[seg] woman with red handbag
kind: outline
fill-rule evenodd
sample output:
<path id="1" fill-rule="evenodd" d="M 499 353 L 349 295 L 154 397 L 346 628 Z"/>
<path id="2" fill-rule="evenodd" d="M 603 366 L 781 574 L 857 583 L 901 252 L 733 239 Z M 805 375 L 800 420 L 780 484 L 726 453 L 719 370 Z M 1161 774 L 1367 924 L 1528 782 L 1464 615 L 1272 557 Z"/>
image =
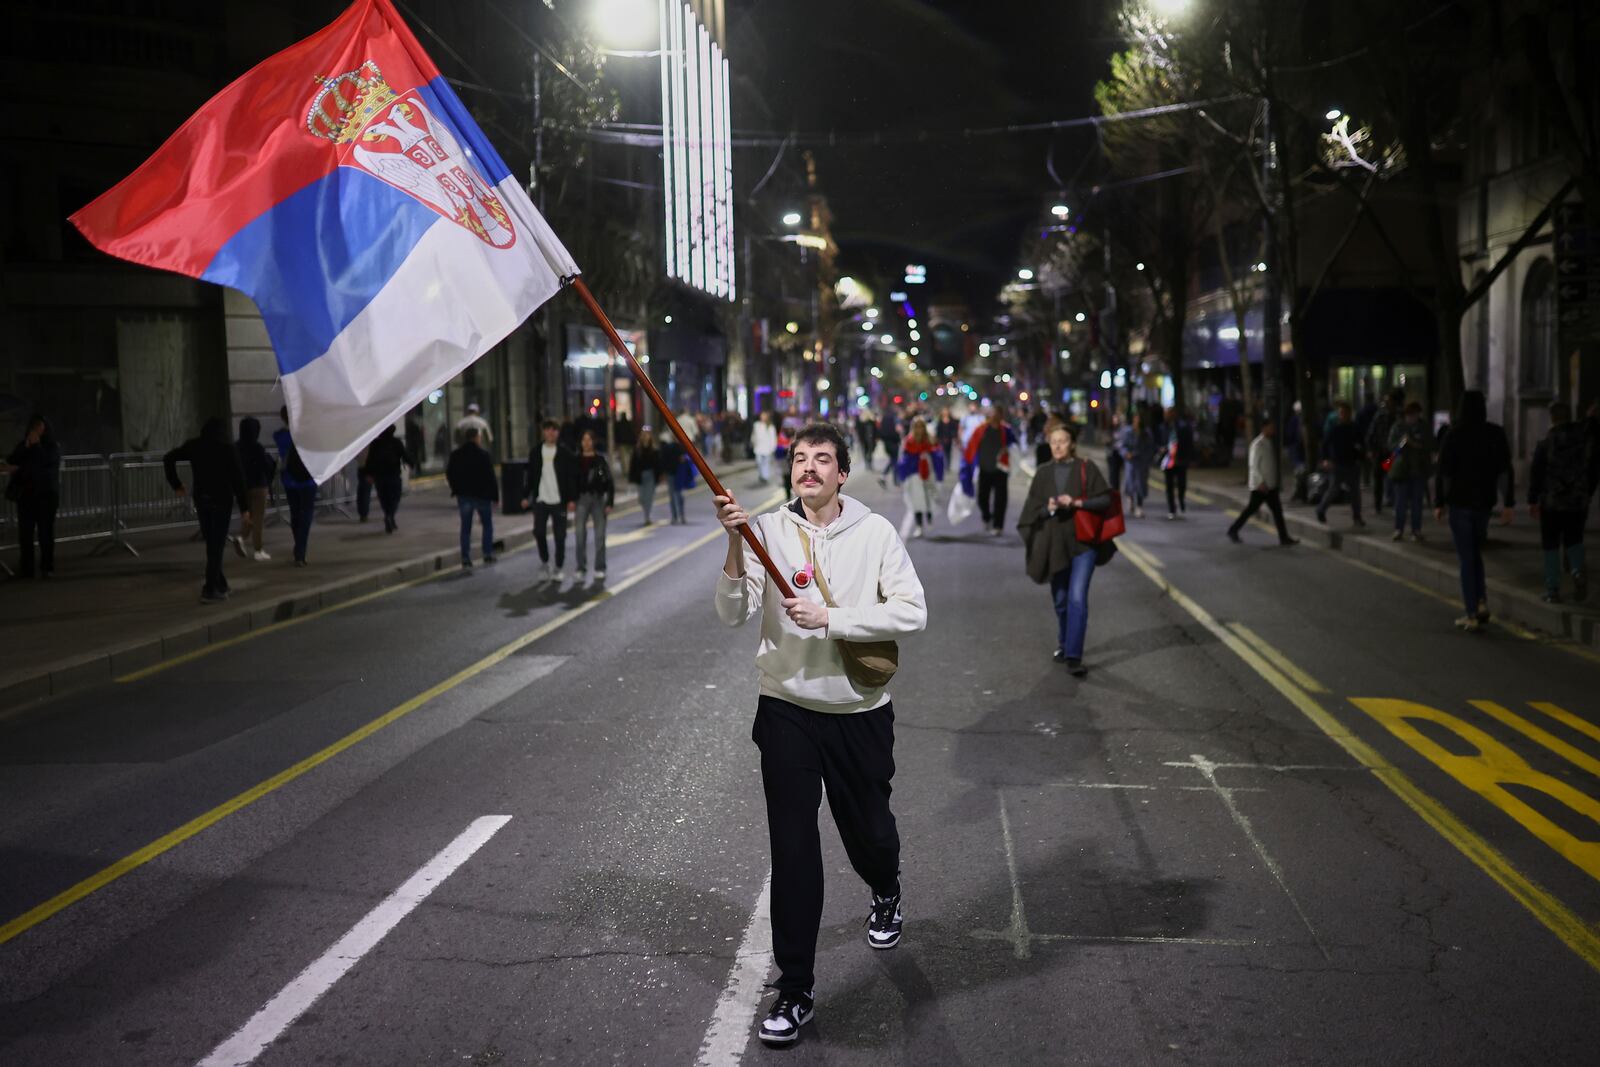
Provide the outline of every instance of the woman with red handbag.
<path id="1" fill-rule="evenodd" d="M 1110 560 L 1116 551 L 1113 538 L 1124 531 L 1120 496 L 1112 491 L 1097 465 L 1077 457 L 1072 429 L 1065 425 L 1054 428 L 1048 437 L 1053 462 L 1039 468 L 1033 480 L 1017 526 L 1027 548 L 1027 572 L 1036 583 L 1050 585 L 1058 621 L 1058 647 L 1052 656 L 1078 678 L 1088 673 L 1083 658 L 1088 618 L 1087 595 L 1094 568 Z"/>

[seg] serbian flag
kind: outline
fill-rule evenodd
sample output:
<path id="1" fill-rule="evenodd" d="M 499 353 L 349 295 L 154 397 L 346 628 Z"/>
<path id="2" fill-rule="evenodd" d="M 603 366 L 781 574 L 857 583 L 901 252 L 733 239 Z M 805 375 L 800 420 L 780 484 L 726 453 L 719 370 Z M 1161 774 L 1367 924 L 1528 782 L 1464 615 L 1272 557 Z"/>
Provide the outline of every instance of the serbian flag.
<path id="1" fill-rule="evenodd" d="M 500 342 L 579 269 L 388 0 L 358 0 L 331 25 L 261 63 L 213 98 L 134 173 L 70 218 L 90 242 L 111 255 L 242 290 L 258 304 L 272 340 L 296 446 L 315 479 L 327 480 L 380 431 Z"/>

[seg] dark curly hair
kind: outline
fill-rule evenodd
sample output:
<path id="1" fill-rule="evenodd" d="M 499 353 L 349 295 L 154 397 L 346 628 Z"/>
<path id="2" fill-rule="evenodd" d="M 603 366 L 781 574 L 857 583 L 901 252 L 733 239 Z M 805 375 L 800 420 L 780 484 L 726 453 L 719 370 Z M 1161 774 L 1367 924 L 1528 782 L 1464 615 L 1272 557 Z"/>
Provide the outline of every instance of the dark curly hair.
<path id="1" fill-rule="evenodd" d="M 830 423 L 822 422 L 812 422 L 797 432 L 790 445 L 789 454 L 790 462 L 792 466 L 796 446 L 802 442 L 813 444 L 829 443 L 834 446 L 838 467 L 841 473 L 848 474 L 850 470 L 850 458 L 848 444 L 838 429 Z"/>

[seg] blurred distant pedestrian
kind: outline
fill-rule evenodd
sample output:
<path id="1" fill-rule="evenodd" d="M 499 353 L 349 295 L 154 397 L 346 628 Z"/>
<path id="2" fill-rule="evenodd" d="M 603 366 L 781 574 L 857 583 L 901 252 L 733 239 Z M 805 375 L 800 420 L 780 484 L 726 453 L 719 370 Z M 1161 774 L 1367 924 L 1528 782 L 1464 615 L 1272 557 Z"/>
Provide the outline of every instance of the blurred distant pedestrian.
<path id="1" fill-rule="evenodd" d="M 415 413 L 407 416 L 405 422 L 405 446 L 410 459 L 411 470 L 413 477 L 420 473 L 422 467 L 426 462 L 426 435 L 421 421 Z"/>
<path id="2" fill-rule="evenodd" d="M 1361 516 L 1361 465 L 1364 453 L 1361 433 L 1354 421 L 1351 406 L 1348 402 L 1341 401 L 1337 404 L 1335 421 L 1330 425 L 1323 439 L 1321 450 L 1322 467 L 1328 472 L 1328 479 L 1317 502 L 1315 512 L 1318 522 L 1326 524 L 1328 509 L 1341 490 L 1347 494 L 1352 512 L 1353 525 L 1361 529 L 1366 525 Z"/>
<path id="3" fill-rule="evenodd" d="M 54 524 L 59 503 L 61 454 L 47 421 L 41 413 L 30 416 L 22 441 L 9 454 L 4 470 L 9 476 L 4 496 L 16 505 L 19 537 L 19 557 L 18 576 L 24 578 L 48 578 L 55 570 L 54 549 L 55 545 Z M 35 557 L 35 538 L 38 543 L 37 572 Z"/>
<path id="4" fill-rule="evenodd" d="M 976 471 L 976 496 L 983 524 L 995 538 L 1003 535 L 1011 464 L 1011 449 L 1017 445 L 1017 436 L 1006 422 L 1003 409 L 997 405 L 991 409 L 984 423 L 972 431 L 964 450 L 964 468 Z"/>
<path id="5" fill-rule="evenodd" d="M 652 428 L 647 425 L 640 429 L 636 446 L 629 463 L 628 477 L 630 482 L 638 486 L 637 494 L 642 513 L 644 526 L 652 525 L 651 515 L 660 472 L 661 457 Z"/>
<path id="6" fill-rule="evenodd" d="M 541 426 L 542 441 L 530 455 L 527 468 L 528 498 L 522 501 L 522 507 L 532 509 L 535 539 L 546 581 L 560 580 L 565 566 L 565 551 L 569 505 L 575 502 L 577 494 L 577 467 L 575 455 L 560 443 L 561 424 L 554 419 L 545 419 Z M 552 567 L 548 530 L 553 523 L 554 563 Z"/>
<path id="7" fill-rule="evenodd" d="M 260 442 L 261 425 L 258 419 L 246 416 L 240 420 L 238 437 L 235 444 L 245 482 L 248 507 L 241 517 L 240 532 L 233 540 L 237 552 L 242 557 L 247 555 L 246 540 L 250 541 L 252 558 L 259 562 L 269 561 L 271 557 L 263 548 L 265 511 L 271 483 L 278 465 Z"/>
<path id="8" fill-rule="evenodd" d="M 592 523 L 595 536 L 594 581 L 604 582 L 606 574 L 606 535 L 607 519 L 614 507 L 614 481 L 608 457 L 597 449 L 593 431 L 586 431 L 581 436 L 578 463 L 577 498 L 570 507 L 575 517 L 575 548 L 577 581 L 583 582 L 586 574 L 588 529 Z"/>
<path id="9" fill-rule="evenodd" d="M 687 524 L 684 501 L 686 487 L 692 475 L 692 465 L 687 452 L 674 434 L 666 433 L 659 439 L 660 459 L 659 478 L 666 483 L 669 497 L 670 525 Z"/>
<path id="10" fill-rule="evenodd" d="M 414 458 L 398 437 L 394 425 L 385 428 L 369 447 L 366 464 L 366 478 L 375 488 L 384 517 L 385 534 L 393 534 L 397 528 L 396 516 L 403 488 L 403 468 L 414 465 Z"/>
<path id="11" fill-rule="evenodd" d="M 456 423 L 455 430 L 457 444 L 467 441 L 466 433 L 467 429 L 476 429 L 478 445 L 486 452 L 492 452 L 493 434 L 487 421 L 482 417 L 480 405 L 474 402 L 467 405 L 467 414 Z"/>
<path id="12" fill-rule="evenodd" d="M 938 500 L 937 482 L 943 482 L 945 470 L 943 454 L 922 418 L 913 419 L 910 431 L 902 447 L 898 463 L 898 477 L 904 488 L 903 493 L 906 511 L 899 528 L 902 540 L 912 537 L 923 538 L 925 525 L 931 527 Z"/>
<path id="13" fill-rule="evenodd" d="M 1391 465 L 1385 473 L 1394 501 L 1394 528 L 1392 540 L 1400 541 L 1409 516 L 1412 541 L 1422 542 L 1421 520 L 1434 446 L 1432 434 L 1418 402 L 1412 402 L 1405 405 L 1400 419 L 1391 426 L 1384 449 L 1385 459 Z"/>
<path id="14" fill-rule="evenodd" d="M 1574 600 L 1585 601 L 1587 592 L 1584 537 L 1589 500 L 1600 480 L 1600 452 L 1582 424 L 1572 421 L 1570 406 L 1559 401 L 1550 405 L 1551 428 L 1534 452 L 1528 497 L 1530 515 L 1539 520 L 1543 553 L 1545 591 L 1543 599 L 1553 604 L 1560 601 L 1563 556 L 1574 585 Z"/>
<path id="15" fill-rule="evenodd" d="M 1388 497 L 1387 483 L 1389 471 L 1383 466 L 1390 454 L 1387 446 L 1394 428 L 1403 419 L 1404 391 L 1397 389 L 1385 395 L 1382 405 L 1378 407 L 1367 426 L 1363 439 L 1366 460 L 1370 467 L 1374 497 L 1374 511 L 1381 515 Z"/>
<path id="16" fill-rule="evenodd" d="M 1080 677 L 1088 673 L 1083 661 L 1088 621 L 1088 592 L 1095 567 L 1109 561 L 1116 551 L 1112 540 L 1090 545 L 1078 540 L 1076 514 L 1079 510 L 1103 513 L 1111 508 L 1114 495 L 1096 464 L 1077 457 L 1073 429 L 1061 423 L 1051 430 L 1048 437 L 1053 461 L 1037 470 L 1019 516 L 1018 529 L 1025 544 L 1027 573 L 1037 583 L 1050 585 L 1057 619 L 1057 645 L 1052 659 L 1065 664 L 1073 675 Z"/>
<path id="17" fill-rule="evenodd" d="M 764 411 L 759 414 L 757 421 L 752 427 L 751 444 L 758 472 L 759 484 L 766 485 L 770 481 L 774 457 L 777 450 L 777 429 L 773 422 L 771 412 Z"/>
<path id="18" fill-rule="evenodd" d="M 280 460 L 280 477 L 290 509 L 290 521 L 293 540 L 293 558 L 296 566 L 306 566 L 309 534 L 314 518 L 318 487 L 302 460 L 294 443 L 288 423 L 288 413 L 286 407 L 280 409 L 280 417 L 285 424 L 273 433 Z"/>
<path id="19" fill-rule="evenodd" d="M 1110 446 L 1105 450 L 1106 472 L 1109 485 L 1114 493 L 1121 493 L 1123 486 L 1125 466 L 1125 458 L 1116 445 L 1125 428 L 1123 416 L 1120 412 L 1112 412 L 1109 437 Z"/>
<path id="20" fill-rule="evenodd" d="M 885 455 L 885 464 L 878 478 L 881 487 L 887 487 L 886 477 L 891 474 L 898 459 L 901 442 L 901 427 L 896 413 L 886 410 L 879 422 L 877 430 L 878 440 L 882 445 Z M 870 458 L 867 466 L 872 467 Z"/>
<path id="21" fill-rule="evenodd" d="M 1154 436 L 1145 424 L 1145 414 L 1141 411 L 1135 410 L 1128 425 L 1122 428 L 1112 446 L 1124 459 L 1124 492 L 1132 506 L 1132 512 L 1136 518 L 1144 518 L 1143 504 L 1148 494 L 1148 481 L 1150 468 L 1155 456 L 1155 443 Z"/>
<path id="22" fill-rule="evenodd" d="M 935 435 L 941 450 L 947 469 L 952 461 L 952 452 L 959 435 L 959 423 L 954 417 L 950 408 L 946 407 L 941 410 L 936 427 Z"/>
<path id="23" fill-rule="evenodd" d="M 1165 410 L 1163 426 L 1157 432 L 1161 468 L 1163 473 L 1169 520 L 1177 520 L 1180 514 L 1186 514 L 1187 472 L 1193 461 L 1195 446 L 1194 429 L 1187 416 L 1175 407 L 1170 407 Z"/>
<path id="24" fill-rule="evenodd" d="M 369 519 L 373 484 L 367 470 L 367 461 L 371 445 L 361 450 L 356 457 L 356 505 L 358 521 L 365 524 Z"/>
<path id="25" fill-rule="evenodd" d="M 460 545 L 462 568 L 472 568 L 471 541 L 473 517 L 477 515 L 482 529 L 482 561 L 487 564 L 495 562 L 492 512 L 494 503 L 499 500 L 499 488 L 492 459 L 487 451 L 479 445 L 479 430 L 474 426 L 466 426 L 462 431 L 465 441 L 451 453 L 445 474 L 450 491 L 457 501 L 460 520 Z"/>
<path id="26" fill-rule="evenodd" d="M 163 460 L 167 481 L 180 496 L 189 496 L 193 503 L 205 545 L 206 557 L 205 578 L 200 598 L 202 605 L 226 599 L 230 592 L 222 565 L 234 508 L 245 514 L 249 508 L 245 480 L 237 448 L 227 437 L 226 425 L 221 418 L 212 417 L 205 422 L 198 436 L 167 452 Z M 190 464 L 192 489 L 184 485 L 177 473 L 177 463 L 184 460 Z"/>
<path id="27" fill-rule="evenodd" d="M 1435 519 L 1443 520 L 1448 509 L 1450 529 L 1458 557 L 1464 612 L 1455 625 L 1469 632 L 1480 630 L 1490 619 L 1482 553 L 1497 494 L 1503 499 L 1502 523 L 1511 522 L 1515 497 L 1509 444 L 1502 427 L 1488 422 L 1485 395 L 1476 389 L 1463 392 L 1448 433 L 1443 439 L 1435 475 Z"/>
<path id="28" fill-rule="evenodd" d="M 1287 530 L 1280 498 L 1281 480 L 1275 443 L 1277 427 L 1270 417 L 1263 421 L 1260 432 L 1252 442 L 1248 452 L 1248 480 L 1251 492 L 1248 503 L 1228 530 L 1228 537 L 1236 543 L 1240 541 L 1239 532 L 1264 503 L 1274 519 L 1280 545 L 1288 546 L 1297 543 Z"/>

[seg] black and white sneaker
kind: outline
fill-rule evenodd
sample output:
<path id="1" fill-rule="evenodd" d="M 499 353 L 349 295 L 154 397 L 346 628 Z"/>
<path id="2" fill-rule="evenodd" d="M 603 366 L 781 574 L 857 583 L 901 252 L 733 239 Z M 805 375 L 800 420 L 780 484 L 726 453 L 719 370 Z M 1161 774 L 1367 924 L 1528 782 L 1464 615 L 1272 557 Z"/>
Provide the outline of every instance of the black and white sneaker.
<path id="1" fill-rule="evenodd" d="M 892 896 L 885 897 L 874 894 L 867 922 L 867 942 L 872 949 L 885 950 L 896 947 L 901 937 L 903 919 L 900 906 L 902 896 L 898 893 Z"/>
<path id="2" fill-rule="evenodd" d="M 763 1043 L 775 1046 L 790 1045 L 798 1039 L 801 1026 L 810 1021 L 814 1015 L 814 996 L 810 993 L 791 993 L 781 991 L 768 1014 L 761 1023 L 758 1036 Z"/>

